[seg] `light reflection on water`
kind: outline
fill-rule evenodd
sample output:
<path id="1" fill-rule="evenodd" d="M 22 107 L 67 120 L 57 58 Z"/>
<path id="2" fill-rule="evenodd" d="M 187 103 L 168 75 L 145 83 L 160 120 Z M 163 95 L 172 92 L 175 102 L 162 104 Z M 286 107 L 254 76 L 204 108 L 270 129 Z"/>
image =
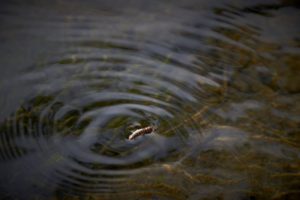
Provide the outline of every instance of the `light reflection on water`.
<path id="1" fill-rule="evenodd" d="M 189 0 L 180 2 L 157 1 L 156 3 L 145 1 L 114 2 L 106 1 L 75 1 L 71 4 L 65 1 L 56 1 L 52 3 L 13 1 L 2 5 L 0 9 L 1 30 L 0 37 L 3 42 L 0 47 L 2 71 L 0 75 L 0 103 L 2 108 L 0 112 L 0 195 L 8 199 L 85 198 L 118 199 L 122 198 L 153 199 L 270 199 L 295 198 L 299 197 L 299 121 L 300 117 L 299 96 L 299 29 L 296 25 L 299 18 L 299 8 L 290 1 L 260 3 L 255 1 L 251 3 L 232 1 L 221 3 L 217 1 L 205 2 Z M 158 131 L 129 142 L 130 128 L 133 124 L 142 127 L 157 125 Z"/>

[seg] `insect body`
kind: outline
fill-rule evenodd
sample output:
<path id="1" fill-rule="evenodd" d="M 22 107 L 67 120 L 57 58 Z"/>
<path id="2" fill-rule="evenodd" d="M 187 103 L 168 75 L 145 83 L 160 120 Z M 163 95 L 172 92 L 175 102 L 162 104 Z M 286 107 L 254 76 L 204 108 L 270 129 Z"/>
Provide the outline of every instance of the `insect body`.
<path id="1" fill-rule="evenodd" d="M 153 126 L 149 126 L 147 127 L 143 127 L 145 128 L 138 129 L 133 132 L 132 133 L 129 137 L 128 140 L 133 140 L 137 137 L 147 134 L 149 134 L 155 131 L 156 129 L 157 128 Z"/>

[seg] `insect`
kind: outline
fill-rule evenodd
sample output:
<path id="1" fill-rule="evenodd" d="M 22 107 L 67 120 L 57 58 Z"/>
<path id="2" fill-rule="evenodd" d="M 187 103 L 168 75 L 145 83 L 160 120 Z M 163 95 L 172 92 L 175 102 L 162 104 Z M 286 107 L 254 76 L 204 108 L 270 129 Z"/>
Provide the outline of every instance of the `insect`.
<path id="1" fill-rule="evenodd" d="M 132 133 L 128 138 L 128 140 L 133 140 L 137 137 L 147 134 L 149 134 L 155 131 L 158 128 L 155 126 L 149 126 L 139 129 L 136 130 L 132 132 Z"/>

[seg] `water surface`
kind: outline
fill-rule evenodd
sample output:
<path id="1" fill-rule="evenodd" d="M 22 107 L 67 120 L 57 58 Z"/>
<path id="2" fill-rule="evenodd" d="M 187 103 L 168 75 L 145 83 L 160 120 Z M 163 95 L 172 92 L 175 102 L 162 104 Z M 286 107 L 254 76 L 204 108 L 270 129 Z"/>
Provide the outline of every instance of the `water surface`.
<path id="1" fill-rule="evenodd" d="M 106 0 L 96 1 L 28 1 L 15 0 L 0 3 L 0 67 L 0 196 L 4 199 L 188 199 L 297 199 L 300 195 L 299 167 L 300 163 L 300 125 L 300 71 L 299 52 L 300 48 L 299 5 L 294 1 L 198 1 L 194 0 L 180 1 L 110 1 Z M 153 133 L 129 142 L 128 138 L 132 130 L 155 124 L 159 128 Z"/>

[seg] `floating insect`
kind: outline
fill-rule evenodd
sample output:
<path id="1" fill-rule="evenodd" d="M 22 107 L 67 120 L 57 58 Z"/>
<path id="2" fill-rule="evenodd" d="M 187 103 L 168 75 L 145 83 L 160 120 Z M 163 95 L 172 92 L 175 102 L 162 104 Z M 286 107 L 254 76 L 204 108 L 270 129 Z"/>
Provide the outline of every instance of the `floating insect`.
<path id="1" fill-rule="evenodd" d="M 139 129 L 136 130 L 132 132 L 132 133 L 128 138 L 128 140 L 133 140 L 137 137 L 147 134 L 149 134 L 155 131 L 156 129 L 157 131 L 157 127 L 155 126 L 149 126 Z"/>

